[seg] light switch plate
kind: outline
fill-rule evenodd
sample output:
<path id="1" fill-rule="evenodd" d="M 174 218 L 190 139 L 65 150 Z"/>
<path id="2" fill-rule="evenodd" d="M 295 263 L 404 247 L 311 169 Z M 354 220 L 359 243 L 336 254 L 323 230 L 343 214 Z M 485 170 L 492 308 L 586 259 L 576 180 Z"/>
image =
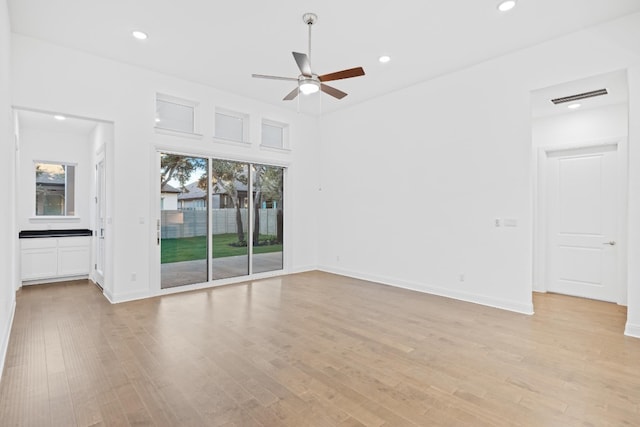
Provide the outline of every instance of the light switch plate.
<path id="1" fill-rule="evenodd" d="M 504 226 L 507 227 L 517 227 L 517 219 L 511 218 L 505 218 L 504 221 Z"/>

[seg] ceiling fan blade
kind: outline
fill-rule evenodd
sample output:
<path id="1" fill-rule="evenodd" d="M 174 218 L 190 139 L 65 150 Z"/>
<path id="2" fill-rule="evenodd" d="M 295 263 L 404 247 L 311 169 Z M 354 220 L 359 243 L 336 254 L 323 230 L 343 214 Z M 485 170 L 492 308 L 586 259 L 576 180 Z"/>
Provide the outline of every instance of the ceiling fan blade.
<path id="1" fill-rule="evenodd" d="M 299 92 L 299 88 L 297 87 L 282 99 L 286 101 L 291 100 L 293 100 L 297 96 Z"/>
<path id="2" fill-rule="evenodd" d="M 274 76 L 268 75 L 256 74 L 252 74 L 252 77 L 257 78 L 269 79 L 278 80 L 294 81 L 298 81 L 298 79 L 297 78 L 287 77 Z"/>
<path id="3" fill-rule="evenodd" d="M 292 52 L 295 60 L 303 76 L 311 77 L 312 75 L 310 63 L 308 56 L 306 54 L 297 52 Z"/>
<path id="4" fill-rule="evenodd" d="M 348 95 L 347 94 L 347 93 L 341 91 L 333 87 L 329 86 L 325 84 L 321 84 L 321 90 L 329 95 L 330 95 L 338 99 L 341 99 Z"/>
<path id="5" fill-rule="evenodd" d="M 355 77 L 366 75 L 362 67 L 355 67 L 357 68 L 348 69 L 336 72 L 323 75 L 318 77 L 320 81 L 324 82 L 350 78 Z"/>

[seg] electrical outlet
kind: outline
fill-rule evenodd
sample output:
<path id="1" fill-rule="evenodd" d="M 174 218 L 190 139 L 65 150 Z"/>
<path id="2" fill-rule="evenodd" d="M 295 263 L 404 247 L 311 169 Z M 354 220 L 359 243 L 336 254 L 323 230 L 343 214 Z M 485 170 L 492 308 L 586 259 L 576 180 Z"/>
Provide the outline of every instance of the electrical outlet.
<path id="1" fill-rule="evenodd" d="M 131 275 L 131 281 L 136 281 L 137 279 L 137 274 L 134 272 L 132 272 Z"/>
<path id="2" fill-rule="evenodd" d="M 500 218 L 496 218 L 494 221 L 495 227 L 500 227 L 501 225 L 501 220 Z"/>
<path id="3" fill-rule="evenodd" d="M 336 262 L 338 262 L 339 264 L 340 260 L 340 256 L 336 256 Z"/>
<path id="4" fill-rule="evenodd" d="M 465 275 L 464 273 L 460 273 L 459 276 L 459 280 L 460 282 L 464 282 L 465 280 Z"/>

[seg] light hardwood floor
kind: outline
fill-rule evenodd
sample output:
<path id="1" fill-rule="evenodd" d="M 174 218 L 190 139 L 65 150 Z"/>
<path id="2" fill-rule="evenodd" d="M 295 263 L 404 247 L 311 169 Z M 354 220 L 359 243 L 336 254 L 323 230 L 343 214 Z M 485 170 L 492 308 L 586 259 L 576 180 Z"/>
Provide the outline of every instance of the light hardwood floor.
<path id="1" fill-rule="evenodd" d="M 534 296 L 535 316 L 528 316 L 318 272 L 312 272 L 110 306 L 96 287 L 85 281 L 26 287 L 19 294 L 4 376 L 0 385 L 0 426 L 119 426 L 148 425 L 179 426 L 458 426 L 462 425 L 603 426 L 640 425 L 640 340 L 623 336 L 626 308 L 606 303 L 549 294 Z"/>

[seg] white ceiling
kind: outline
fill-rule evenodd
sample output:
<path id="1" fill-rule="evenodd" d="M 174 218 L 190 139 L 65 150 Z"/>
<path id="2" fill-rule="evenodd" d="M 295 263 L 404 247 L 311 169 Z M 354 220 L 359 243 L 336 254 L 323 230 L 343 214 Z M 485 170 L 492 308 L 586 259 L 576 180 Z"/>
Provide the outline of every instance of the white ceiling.
<path id="1" fill-rule="evenodd" d="M 640 11 L 640 0 L 519 0 L 518 6 L 507 14 L 496 11 L 497 0 L 401 0 L 382 2 L 359 0 L 283 0 L 273 1 L 255 0 L 233 1 L 193 0 L 9 0 L 12 31 L 211 86 L 278 105 L 313 113 L 332 111 L 501 55 L 548 40 L 595 24 Z M 280 101 L 294 86 L 294 82 L 251 79 L 252 73 L 297 77 L 297 70 L 291 51 L 307 52 L 307 29 L 301 18 L 304 12 L 315 12 L 320 19 L 313 29 L 312 53 L 314 73 L 321 74 L 358 66 L 364 66 L 366 76 L 331 83 L 337 88 L 350 94 L 340 102 L 326 95 L 304 97 L 298 101 Z M 135 29 L 146 31 L 150 38 L 142 42 L 133 39 L 130 34 Z M 376 58 L 387 53 L 393 60 L 387 64 L 379 64 Z"/>
<path id="2" fill-rule="evenodd" d="M 41 131 L 57 132 L 81 135 L 88 137 L 95 128 L 98 122 L 92 120 L 74 117 L 65 116 L 65 120 L 61 121 L 56 119 L 54 113 L 39 112 L 26 110 L 16 109 L 20 129 L 33 129 Z"/>

